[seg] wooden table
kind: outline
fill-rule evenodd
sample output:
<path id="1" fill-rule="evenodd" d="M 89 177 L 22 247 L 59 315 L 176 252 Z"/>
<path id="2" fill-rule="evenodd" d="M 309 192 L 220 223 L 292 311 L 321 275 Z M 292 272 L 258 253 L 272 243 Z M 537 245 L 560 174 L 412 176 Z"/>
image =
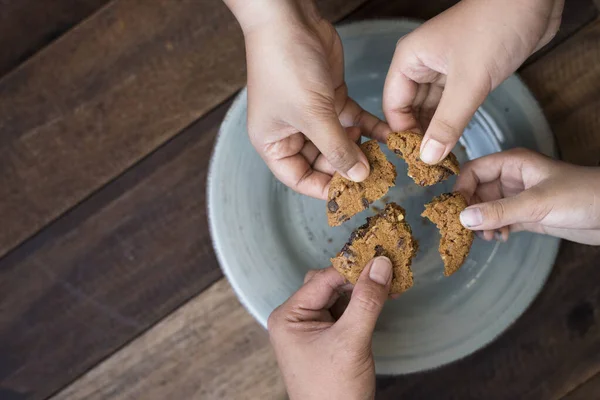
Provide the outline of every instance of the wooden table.
<path id="1" fill-rule="evenodd" d="M 205 195 L 207 167 L 217 129 L 236 92 L 245 84 L 244 51 L 240 29 L 220 0 L 55 0 L 50 4 L 38 0 L 0 1 L 0 399 L 188 399 L 285 398 L 285 391 L 265 331 L 243 310 L 222 274 L 213 253 L 207 225 Z M 591 399 L 600 397 L 600 248 L 563 242 L 552 276 L 530 309 L 494 343 L 463 360 L 430 372 L 378 379 L 379 398 Z M 563 26 L 556 39 L 520 69 L 521 76 L 538 98 L 554 130 L 564 160 L 590 166 L 600 164 L 600 21 L 593 0 L 567 0 Z M 322 13 L 334 21 L 382 17 L 430 18 L 456 2 L 448 0 L 320 0 Z"/>

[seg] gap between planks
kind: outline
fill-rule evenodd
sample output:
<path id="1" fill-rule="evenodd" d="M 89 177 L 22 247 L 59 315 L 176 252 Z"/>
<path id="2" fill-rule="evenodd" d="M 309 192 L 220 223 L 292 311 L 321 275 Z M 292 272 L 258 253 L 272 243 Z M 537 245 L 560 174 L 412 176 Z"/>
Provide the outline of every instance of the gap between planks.
<path id="1" fill-rule="evenodd" d="M 97 400 L 109 398 L 119 400 L 142 398 L 149 400 L 162 400 L 168 398 L 195 399 L 229 399 L 286 398 L 286 393 L 268 337 L 267 333 L 240 304 L 226 279 L 223 278 L 178 309 L 120 350 L 72 383 L 50 399 L 55 400 Z"/>

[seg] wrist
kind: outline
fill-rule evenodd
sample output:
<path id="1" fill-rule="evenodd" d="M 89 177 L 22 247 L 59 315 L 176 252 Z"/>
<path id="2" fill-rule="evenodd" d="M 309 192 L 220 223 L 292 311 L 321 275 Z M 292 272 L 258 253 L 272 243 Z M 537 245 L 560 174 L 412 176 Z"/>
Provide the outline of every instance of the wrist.
<path id="1" fill-rule="evenodd" d="M 309 22 L 314 19 L 319 18 L 316 6 L 312 0 L 223 0 L 234 14 L 242 29 L 244 36 L 262 28 L 277 25 L 286 26 Z"/>

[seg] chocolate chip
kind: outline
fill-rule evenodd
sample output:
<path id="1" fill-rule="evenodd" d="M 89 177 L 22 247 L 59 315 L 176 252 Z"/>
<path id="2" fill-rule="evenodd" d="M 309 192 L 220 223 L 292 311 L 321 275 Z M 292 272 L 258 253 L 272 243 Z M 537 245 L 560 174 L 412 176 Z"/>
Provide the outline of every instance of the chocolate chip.
<path id="1" fill-rule="evenodd" d="M 385 251 L 383 247 L 380 245 L 376 245 L 375 248 L 375 256 L 381 256 L 384 252 Z"/>
<path id="2" fill-rule="evenodd" d="M 400 238 L 397 243 L 397 248 L 399 249 L 403 249 L 405 244 L 405 240 L 404 238 Z"/>
<path id="3" fill-rule="evenodd" d="M 394 152 L 396 154 L 401 156 L 403 155 L 401 151 L 402 150 L 396 149 L 395 149 Z"/>
<path id="4" fill-rule="evenodd" d="M 340 215 L 342 216 L 338 217 L 338 221 L 341 222 L 347 221 L 349 219 L 347 215 L 343 214 L 345 215 Z"/>
<path id="5" fill-rule="evenodd" d="M 420 157 L 416 157 L 416 161 L 418 162 L 422 161 L 420 159 Z"/>
<path id="6" fill-rule="evenodd" d="M 449 170 L 443 169 L 438 178 L 437 179 L 437 183 L 439 183 L 446 179 L 447 178 L 451 175 Z"/>
<path id="7" fill-rule="evenodd" d="M 446 174 L 449 174 L 446 176 L 454 175 L 455 173 L 454 171 L 445 167 L 441 167 L 445 170 Z"/>
<path id="8" fill-rule="evenodd" d="M 369 207 L 369 201 L 365 198 L 363 197 L 361 200 L 362 204 L 365 209 Z"/>
<path id="9" fill-rule="evenodd" d="M 336 201 L 332 199 L 328 202 L 327 207 L 330 212 L 337 212 L 339 208 L 339 206 Z"/>
<path id="10" fill-rule="evenodd" d="M 341 251 L 341 255 L 346 258 L 350 258 L 350 257 L 354 256 L 354 253 L 350 248 L 348 243 L 346 243 L 342 249 Z"/>

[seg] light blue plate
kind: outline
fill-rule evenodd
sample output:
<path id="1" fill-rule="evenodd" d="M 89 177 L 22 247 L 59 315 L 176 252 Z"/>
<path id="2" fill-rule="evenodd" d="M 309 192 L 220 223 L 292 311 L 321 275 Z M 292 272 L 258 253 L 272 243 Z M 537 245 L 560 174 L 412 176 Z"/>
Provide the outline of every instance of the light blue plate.
<path id="1" fill-rule="evenodd" d="M 389 160 L 395 164 L 398 172 L 397 186 L 390 191 L 387 201 L 395 201 L 407 209 L 407 219 L 420 243 L 420 251 L 413 263 L 415 285 L 397 300 L 388 302 L 380 318 L 373 341 L 377 372 L 383 374 L 401 374 L 430 369 L 464 357 L 492 341 L 522 314 L 540 290 L 551 270 L 559 244 L 558 239 L 527 233 L 514 234 L 507 244 L 489 243 L 476 239 L 470 255 L 460 271 L 448 278 L 444 277 L 442 262 L 438 252 L 439 234 L 433 225 L 420 219 L 423 205 L 435 195 L 451 190 L 453 179 L 429 189 L 417 186 L 406 175 L 406 165 L 386 149 Z M 240 299 L 253 316 L 264 326 L 271 311 L 287 299 L 302 284 L 304 275 L 309 269 L 326 267 L 353 231 L 372 211 L 363 212 L 341 227 L 331 228 L 327 225 L 325 202 L 301 196 L 288 189 L 274 178 L 248 140 L 246 126 L 247 97 L 244 89 L 233 104 L 222 125 L 210 168 L 208 191 L 210 226 L 220 264 Z M 462 162 L 494 152 L 519 146 L 533 149 L 552 156 L 556 153 L 550 129 L 537 103 L 518 77 L 512 76 L 490 95 L 467 129 L 455 153 Z M 384 80 L 398 39 L 418 26 L 417 22 L 402 20 L 360 22 L 338 27 L 345 48 L 346 74 L 350 95 L 369 111 L 382 118 L 381 101 Z"/>

